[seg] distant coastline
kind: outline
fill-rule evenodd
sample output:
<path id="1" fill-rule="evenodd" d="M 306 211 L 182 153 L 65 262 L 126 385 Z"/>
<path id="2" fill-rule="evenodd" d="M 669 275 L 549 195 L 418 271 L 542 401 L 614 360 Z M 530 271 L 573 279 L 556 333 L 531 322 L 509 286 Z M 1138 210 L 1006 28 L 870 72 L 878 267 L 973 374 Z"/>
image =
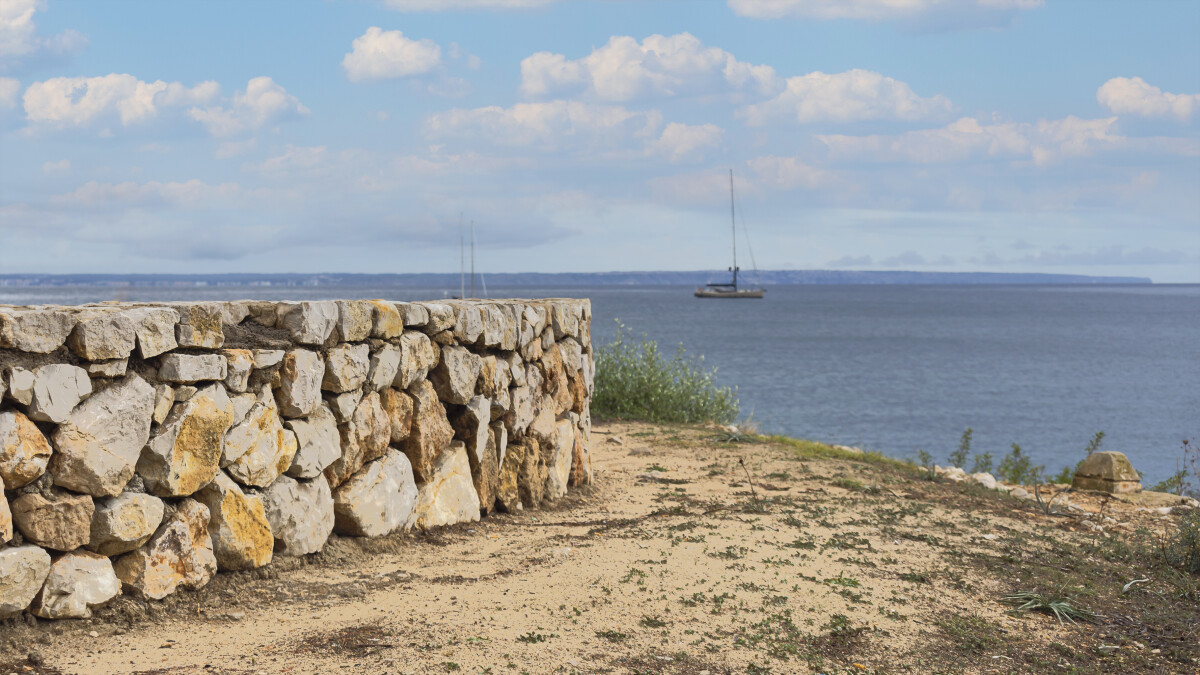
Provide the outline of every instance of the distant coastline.
<path id="1" fill-rule="evenodd" d="M 0 274 L 0 287 L 51 287 L 74 286 L 105 287 L 187 287 L 255 286 L 268 287 L 371 286 L 401 286 L 425 288 L 457 287 L 461 278 L 455 273 L 373 274 L 322 273 L 236 274 L 69 274 Z M 757 273 L 763 285 L 1038 285 L 1153 284 L 1151 278 L 1141 277 L 1018 273 L 808 270 L 766 270 Z M 494 287 L 683 286 L 703 284 L 728 273 L 716 270 L 693 271 L 645 271 L 574 273 L 490 273 L 483 275 L 487 284 Z"/>

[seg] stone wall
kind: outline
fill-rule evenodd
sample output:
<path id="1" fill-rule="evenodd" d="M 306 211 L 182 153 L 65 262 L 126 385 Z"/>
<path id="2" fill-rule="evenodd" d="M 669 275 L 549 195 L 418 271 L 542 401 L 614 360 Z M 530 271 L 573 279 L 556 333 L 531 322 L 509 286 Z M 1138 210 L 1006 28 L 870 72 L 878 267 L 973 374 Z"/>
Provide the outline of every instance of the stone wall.
<path id="1" fill-rule="evenodd" d="M 28 610 L 40 618 L 81 618 L 123 592 L 153 599 L 204 586 L 217 571 L 259 568 L 278 556 L 298 556 L 320 551 L 332 531 L 346 536 L 382 536 L 401 529 L 431 528 L 539 506 L 592 478 L 588 445 L 593 374 L 588 300 L 418 302 L 365 301 L 172 303 L 0 308 L 0 619 Z"/>

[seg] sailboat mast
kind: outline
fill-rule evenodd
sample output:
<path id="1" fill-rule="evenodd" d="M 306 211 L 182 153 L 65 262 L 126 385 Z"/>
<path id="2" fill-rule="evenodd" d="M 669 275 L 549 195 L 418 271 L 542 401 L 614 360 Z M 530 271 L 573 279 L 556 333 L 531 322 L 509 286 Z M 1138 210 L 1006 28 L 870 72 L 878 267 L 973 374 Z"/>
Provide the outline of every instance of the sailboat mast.
<path id="1" fill-rule="evenodd" d="M 733 284 L 736 290 L 737 280 L 737 275 L 738 269 L 736 257 L 736 224 L 734 208 L 734 185 L 732 168 L 729 172 L 730 177 L 731 212 L 731 222 L 733 261 L 732 274 L 733 272 Z"/>
<path id="2" fill-rule="evenodd" d="M 460 221 L 459 225 L 460 235 L 460 293 L 459 298 L 465 298 L 465 233 L 463 219 L 463 215 L 460 211 Z"/>
<path id="3" fill-rule="evenodd" d="M 475 284 L 475 232 L 474 223 L 472 219 L 471 224 L 471 296 L 472 298 L 476 297 Z"/>

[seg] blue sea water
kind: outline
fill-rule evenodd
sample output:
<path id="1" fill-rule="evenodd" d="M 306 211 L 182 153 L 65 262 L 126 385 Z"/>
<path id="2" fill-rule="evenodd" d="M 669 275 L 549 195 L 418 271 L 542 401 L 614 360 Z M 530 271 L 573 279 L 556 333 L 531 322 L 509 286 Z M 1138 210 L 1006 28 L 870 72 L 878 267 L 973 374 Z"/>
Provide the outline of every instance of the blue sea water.
<path id="1" fill-rule="evenodd" d="M 763 300 L 701 300 L 682 287 L 631 287 L 491 289 L 491 297 L 591 297 L 593 304 L 593 334 L 601 343 L 614 334 L 616 319 L 668 350 L 679 343 L 717 369 L 720 382 L 737 387 L 743 410 L 763 431 L 862 447 L 911 458 L 922 448 L 943 462 L 966 427 L 974 428 L 974 450 L 1002 457 L 1014 442 L 1051 473 L 1078 461 L 1096 431 L 1106 432 L 1103 448 L 1126 452 L 1149 485 L 1175 472 L 1184 438 L 1200 440 L 1200 285 L 1145 286 L 774 286 Z M 306 299 L 350 297 L 380 297 L 403 300 L 443 298 L 442 289 L 339 287 L 224 287 L 176 288 L 0 288 L 0 304 L 71 303 L 116 299 L 146 301 L 243 298 Z"/>

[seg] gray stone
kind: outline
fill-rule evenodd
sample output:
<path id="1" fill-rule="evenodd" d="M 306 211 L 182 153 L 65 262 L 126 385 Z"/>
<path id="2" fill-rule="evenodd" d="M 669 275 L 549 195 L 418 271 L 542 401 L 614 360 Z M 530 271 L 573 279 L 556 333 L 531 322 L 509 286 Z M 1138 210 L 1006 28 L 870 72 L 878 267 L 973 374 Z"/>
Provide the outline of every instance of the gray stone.
<path id="1" fill-rule="evenodd" d="M 199 391 L 198 387 L 191 385 L 177 385 L 173 390 L 174 402 L 178 403 L 187 401 L 194 397 Z"/>
<path id="2" fill-rule="evenodd" d="M 335 521 L 334 529 L 341 534 L 356 536 L 384 536 L 403 526 L 410 520 L 418 493 L 408 459 L 402 453 L 390 449 L 382 458 L 368 463 L 333 492 Z"/>
<path id="3" fill-rule="evenodd" d="M 392 385 L 398 373 L 402 354 L 402 350 L 398 345 L 385 344 L 370 355 L 369 370 L 365 385 L 370 391 L 381 391 Z"/>
<path id="4" fill-rule="evenodd" d="M 83 366 L 88 375 L 94 378 L 113 378 L 122 377 L 126 374 L 128 365 L 128 359 L 115 359 L 113 360 L 94 362 L 87 362 Z"/>
<path id="5" fill-rule="evenodd" d="M 45 472 L 52 453 L 52 448 L 38 427 L 23 414 L 17 411 L 0 412 L 0 477 L 8 489 L 18 489 L 28 484 L 39 477 Z"/>
<path id="6" fill-rule="evenodd" d="M 396 307 L 401 314 L 405 327 L 412 327 L 417 328 L 425 326 L 429 320 L 429 311 L 422 305 L 415 303 L 396 303 Z"/>
<path id="7" fill-rule="evenodd" d="M 167 382 L 188 384 L 205 381 L 220 381 L 225 379 L 228 373 L 228 366 L 225 356 L 218 354 L 208 354 L 196 355 L 172 353 L 163 356 L 160 360 L 158 374 L 159 378 Z"/>
<path id="8" fill-rule="evenodd" d="M 296 343 L 311 345 L 321 345 L 328 339 L 339 317 L 338 305 L 331 301 L 308 301 L 296 303 L 282 303 L 278 306 L 276 326 L 287 331 Z"/>
<path id="9" fill-rule="evenodd" d="M 127 492 L 114 497 L 97 500 L 90 527 L 90 537 L 86 548 L 106 556 L 116 556 L 137 549 L 149 540 L 161 523 L 164 515 L 164 504 L 161 499 L 142 493 Z"/>
<path id="10" fill-rule="evenodd" d="M 458 440 L 463 441 L 471 458 L 473 466 L 482 461 L 488 444 L 488 429 L 490 422 L 491 404 L 489 400 L 482 396 L 475 396 L 466 405 L 461 412 L 452 422 Z"/>
<path id="11" fill-rule="evenodd" d="M 133 322 L 138 351 L 142 359 L 146 359 L 154 357 L 177 348 L 176 326 L 180 319 L 180 313 L 173 309 L 165 307 L 145 307 L 127 310 L 123 313 Z"/>
<path id="12" fill-rule="evenodd" d="M 481 338 L 484 346 L 490 348 L 499 348 L 505 336 L 505 314 L 498 306 L 490 305 L 485 305 L 479 308 L 482 317 L 483 329 Z"/>
<path id="13" fill-rule="evenodd" d="M 32 371 L 19 367 L 14 366 L 7 369 L 5 375 L 8 390 L 7 395 L 16 402 L 27 406 L 32 402 L 34 379 Z"/>
<path id="14" fill-rule="evenodd" d="M 266 515 L 279 554 L 289 556 L 300 556 L 320 551 L 333 530 L 335 519 L 332 493 L 325 478 L 319 475 L 313 480 L 299 481 L 283 475 L 262 493 Z"/>
<path id="15" fill-rule="evenodd" d="M 179 313 L 179 321 L 175 328 L 177 345 L 181 347 L 216 349 L 221 347 L 224 343 L 223 323 L 224 317 L 224 307 L 219 303 L 182 303 L 173 306 Z"/>
<path id="16" fill-rule="evenodd" d="M 359 300 L 335 301 L 338 311 L 338 317 L 335 327 L 335 336 L 339 342 L 358 342 L 366 339 L 370 335 L 373 324 L 373 315 L 374 309 L 371 301 Z"/>
<path id="17" fill-rule="evenodd" d="M 573 301 L 555 301 L 550 303 L 552 325 L 554 333 L 554 339 L 560 340 L 566 337 L 575 337 L 579 335 L 582 316 L 582 308 L 579 302 Z"/>
<path id="18" fill-rule="evenodd" d="M 435 462 L 430 479 L 420 486 L 415 507 L 410 518 L 410 523 L 423 530 L 463 522 L 479 521 L 480 517 L 480 499 L 474 485 L 466 448 L 461 442 L 456 442 Z"/>
<path id="19" fill-rule="evenodd" d="M 43 586 L 33 605 L 32 611 L 36 616 L 47 619 L 90 618 L 93 609 L 104 605 L 121 593 L 121 584 L 114 572 L 112 564 L 107 557 L 86 551 L 76 551 L 62 556 L 52 564 Z"/>
<path id="20" fill-rule="evenodd" d="M 149 437 L 154 409 L 155 390 L 135 373 L 93 396 L 73 410 L 51 436 L 55 450 L 49 469 L 56 485 L 94 496 L 114 496 L 120 494 L 132 477 L 141 452 Z"/>
<path id="21" fill-rule="evenodd" d="M 33 353 L 51 353 L 63 345 L 74 328 L 76 321 L 76 313 L 69 311 L 47 310 L 18 310 L 0 309 L 0 347 Z"/>
<path id="22" fill-rule="evenodd" d="M 477 304 L 455 303 L 453 309 L 455 322 L 453 328 L 454 337 L 463 345 L 473 345 L 479 341 L 482 336 L 484 327 L 482 310 Z"/>
<path id="23" fill-rule="evenodd" d="M 430 374 L 429 378 L 441 399 L 446 402 L 464 406 L 474 395 L 482 365 L 479 357 L 462 347 L 449 346 L 443 348 L 440 363 Z"/>
<path id="24" fill-rule="evenodd" d="M 318 353 L 302 349 L 288 351 L 284 358 L 279 372 L 280 378 L 280 385 L 277 391 L 277 396 L 280 409 L 285 417 L 305 417 L 317 409 L 321 402 L 321 383 L 323 379 L 325 366 L 324 361 Z"/>
<path id="25" fill-rule="evenodd" d="M 51 560 L 49 554 L 38 546 L 25 545 L 15 547 L 0 549 L 0 620 L 17 616 L 29 606 L 43 586 L 51 568 Z"/>
<path id="26" fill-rule="evenodd" d="M 425 379 L 437 360 L 433 343 L 427 335 L 414 331 L 406 331 L 400 338 L 401 357 L 400 364 L 392 385 L 399 389 L 407 389 L 417 381 Z"/>
<path id="27" fill-rule="evenodd" d="M 341 439 L 341 452 L 339 458 L 324 470 L 325 475 L 332 488 L 338 486 L 362 467 L 364 463 L 378 458 L 386 452 L 391 434 L 391 423 L 387 413 L 383 410 L 379 394 L 372 392 L 363 397 L 350 420 L 339 427 Z"/>
<path id="28" fill-rule="evenodd" d="M 220 353 L 226 360 L 227 368 L 224 383 L 227 391 L 242 393 L 248 391 L 249 379 L 254 367 L 253 353 L 247 349 L 226 349 Z"/>
<path id="29" fill-rule="evenodd" d="M 147 489 L 156 496 L 175 497 L 190 495 L 213 480 L 217 472 L 222 454 L 225 434 L 233 424 L 233 405 L 221 385 L 210 385 L 185 402 L 176 405 L 164 423 L 143 449 L 135 470 L 144 479 Z"/>
<path id="30" fill-rule="evenodd" d="M 286 474 L 292 477 L 303 479 L 311 479 L 320 476 L 328 466 L 341 457 L 341 442 L 336 418 L 328 406 L 322 404 L 317 410 L 306 418 L 288 420 L 283 424 L 295 434 L 298 444 L 298 449 Z"/>
<path id="31" fill-rule="evenodd" d="M 322 389 L 335 393 L 343 393 L 361 388 L 366 381 L 369 370 L 369 363 L 370 352 L 367 344 L 343 344 L 330 349 L 326 358 L 326 365 L 322 382 Z"/>
<path id="32" fill-rule="evenodd" d="M 29 408 L 29 417 L 38 421 L 58 423 L 63 422 L 78 403 L 91 394 L 92 388 L 91 382 L 86 371 L 75 366 L 63 364 L 53 364 L 36 367 L 33 371 L 34 377 L 33 395 Z"/>
<path id="33" fill-rule="evenodd" d="M 256 369 L 265 369 L 276 365 L 282 362 L 286 352 L 282 350 L 264 349 L 254 349 L 252 352 L 253 364 Z"/>
<path id="34" fill-rule="evenodd" d="M 82 495 L 75 495 L 62 491 L 52 491 L 49 498 L 38 492 L 22 494 L 11 502 L 12 515 L 15 526 L 27 540 L 45 548 L 61 551 L 71 551 L 87 543 L 90 538 L 90 525 L 94 510 L 92 497 Z"/>
<path id="35" fill-rule="evenodd" d="M 169 414 L 174 400 L 174 391 L 169 385 L 156 385 L 154 389 L 155 395 L 153 413 L 152 419 L 155 424 L 159 424 L 163 423 Z"/>
<path id="36" fill-rule="evenodd" d="M 355 390 L 327 398 L 328 403 L 336 419 L 340 423 L 346 423 L 351 419 L 358 405 L 362 401 L 363 394 L 363 390 Z"/>
<path id="37" fill-rule="evenodd" d="M 68 338 L 67 343 L 71 350 L 81 358 L 89 360 L 102 360 L 127 358 L 136 345 L 136 340 L 133 321 L 122 313 L 113 311 L 88 311 L 81 314 L 77 324 Z"/>
<path id="38" fill-rule="evenodd" d="M 433 303 L 422 303 L 423 307 L 428 311 L 429 318 L 423 329 L 426 334 L 432 335 L 454 327 L 456 320 L 454 308 L 447 304 Z"/>
<path id="39" fill-rule="evenodd" d="M 275 400 L 268 390 L 251 409 L 245 420 L 233 426 L 225 436 L 224 449 L 221 464 L 233 479 L 244 485 L 262 488 L 267 486 L 291 466 L 298 448 L 296 437 L 293 432 L 283 427 Z"/>

